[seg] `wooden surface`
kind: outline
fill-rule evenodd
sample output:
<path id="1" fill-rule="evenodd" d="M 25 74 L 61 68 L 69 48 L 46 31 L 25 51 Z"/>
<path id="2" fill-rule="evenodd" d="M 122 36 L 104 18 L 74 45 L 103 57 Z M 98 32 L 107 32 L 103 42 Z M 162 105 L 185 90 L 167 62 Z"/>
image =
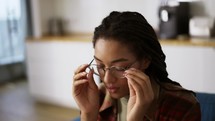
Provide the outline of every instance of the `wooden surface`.
<path id="1" fill-rule="evenodd" d="M 62 107 L 61 107 L 54 105 L 42 103 L 35 101 L 29 94 L 28 89 L 28 85 L 26 81 L 20 81 L 22 82 L 11 83 L 2 85 L 1 83 L 0 88 L 0 121 L 71 121 L 80 114 L 78 110 Z"/>
<path id="2" fill-rule="evenodd" d="M 162 45 L 166 45 L 181 46 L 198 46 L 211 47 L 215 47 L 215 38 L 190 38 L 186 39 L 187 38 L 183 39 L 171 39 L 163 40 L 161 39 L 159 40 Z M 93 37 L 93 35 L 91 34 L 73 34 L 75 35 L 61 36 L 45 36 L 38 38 L 27 38 L 27 42 L 31 42 L 46 41 L 60 41 L 71 42 L 71 41 L 91 42 Z"/>
<path id="3" fill-rule="evenodd" d="M 91 42 L 92 40 L 93 35 L 91 34 L 73 34 L 75 35 L 60 36 L 44 36 L 39 38 L 35 38 L 29 37 L 27 39 L 28 42 L 37 41 L 82 41 Z"/>
<path id="4" fill-rule="evenodd" d="M 196 46 L 211 47 L 215 47 L 215 39 L 205 39 L 201 38 L 203 39 L 194 39 L 178 40 L 173 40 L 175 39 L 169 40 L 160 40 L 161 45 L 165 45 L 180 46 Z"/>

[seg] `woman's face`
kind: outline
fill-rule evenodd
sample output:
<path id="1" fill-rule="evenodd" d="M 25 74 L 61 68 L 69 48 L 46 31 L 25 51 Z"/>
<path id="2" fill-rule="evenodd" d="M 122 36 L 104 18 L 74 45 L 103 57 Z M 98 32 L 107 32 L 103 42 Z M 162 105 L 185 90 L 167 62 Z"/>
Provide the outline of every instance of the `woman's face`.
<path id="1" fill-rule="evenodd" d="M 134 55 L 132 54 L 127 46 L 124 46 L 120 43 L 114 40 L 105 40 L 101 38 L 102 39 L 97 40 L 97 42 L 95 46 L 94 54 L 96 63 L 101 67 L 108 68 L 115 66 L 113 67 L 127 67 L 130 65 L 132 65 L 132 67 L 137 67 L 138 65 L 138 64 Z M 129 90 L 127 80 L 126 78 L 121 78 L 114 76 L 114 75 L 110 70 L 106 70 L 106 71 L 103 77 L 101 77 L 101 79 L 103 82 L 106 88 L 109 92 L 112 97 L 115 98 L 120 98 L 128 95 L 129 94 Z"/>

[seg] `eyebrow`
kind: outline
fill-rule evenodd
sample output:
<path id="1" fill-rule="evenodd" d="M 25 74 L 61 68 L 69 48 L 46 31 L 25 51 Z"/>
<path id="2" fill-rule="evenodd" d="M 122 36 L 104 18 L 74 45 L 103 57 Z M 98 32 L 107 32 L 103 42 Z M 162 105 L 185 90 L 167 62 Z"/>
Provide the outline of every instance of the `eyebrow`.
<path id="1" fill-rule="evenodd" d="M 128 61 L 128 59 L 122 58 L 118 58 L 120 59 L 116 59 L 112 61 L 111 60 L 111 64 L 115 63 Z M 103 61 L 98 58 L 95 56 L 94 55 L 94 59 L 98 61 L 103 62 Z"/>

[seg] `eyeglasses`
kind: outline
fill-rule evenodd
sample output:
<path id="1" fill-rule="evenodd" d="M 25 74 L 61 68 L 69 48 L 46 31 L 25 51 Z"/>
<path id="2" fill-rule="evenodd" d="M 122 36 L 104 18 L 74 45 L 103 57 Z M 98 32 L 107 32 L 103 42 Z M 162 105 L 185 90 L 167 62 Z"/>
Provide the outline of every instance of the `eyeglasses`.
<path id="1" fill-rule="evenodd" d="M 100 77 L 101 78 L 103 78 L 105 75 L 105 73 L 108 69 L 112 75 L 117 78 L 125 78 L 124 73 L 124 72 L 130 68 L 135 62 L 136 64 L 136 61 L 128 66 L 126 67 L 120 67 L 114 66 L 107 68 L 106 68 L 103 66 L 95 64 L 93 64 L 91 63 L 95 60 L 93 59 L 89 64 L 88 69 L 92 70 L 92 69 L 94 70 L 94 74 Z"/>

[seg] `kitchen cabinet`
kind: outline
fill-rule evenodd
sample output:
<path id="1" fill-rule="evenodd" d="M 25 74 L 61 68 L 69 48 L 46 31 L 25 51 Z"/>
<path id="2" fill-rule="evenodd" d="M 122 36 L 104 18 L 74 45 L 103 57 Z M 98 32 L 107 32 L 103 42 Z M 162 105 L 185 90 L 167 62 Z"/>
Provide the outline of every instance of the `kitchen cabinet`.
<path id="1" fill-rule="evenodd" d="M 72 96 L 72 80 L 74 71 L 79 65 L 87 63 L 91 61 L 93 57 L 93 48 L 91 42 L 65 41 L 36 41 L 34 42 L 27 42 L 26 45 L 27 68 L 29 85 L 29 89 L 32 96 L 39 101 L 43 101 L 64 106 L 68 107 L 77 108 L 77 106 Z"/>
<path id="2" fill-rule="evenodd" d="M 80 37 L 76 37 L 70 38 L 58 37 L 54 38 L 43 38 L 35 40 L 29 40 L 26 42 L 27 72 L 29 82 L 29 86 L 30 94 L 38 100 L 56 104 L 68 107 L 78 108 L 72 96 L 72 80 L 74 71 L 80 64 L 88 63 L 92 60 L 93 56 L 93 51 L 92 42 L 90 41 L 91 37 L 83 37 L 81 38 L 88 41 L 80 40 Z M 215 44 L 207 43 L 198 44 L 196 43 L 172 41 L 171 42 L 163 41 L 161 43 L 163 50 L 166 56 L 167 69 L 169 73 L 169 77 L 173 80 L 179 82 L 183 87 L 194 91 L 199 92 L 215 93 L 215 87 L 214 89 L 215 81 Z"/>
<path id="3" fill-rule="evenodd" d="M 191 90 L 199 92 L 215 93 L 215 87 L 214 89 L 215 81 L 215 47 L 195 46 L 181 46 L 163 45 L 163 50 L 166 55 L 166 57 L 167 69 L 169 73 L 169 77 L 173 80 L 177 81 L 178 82 L 184 87 Z"/>

